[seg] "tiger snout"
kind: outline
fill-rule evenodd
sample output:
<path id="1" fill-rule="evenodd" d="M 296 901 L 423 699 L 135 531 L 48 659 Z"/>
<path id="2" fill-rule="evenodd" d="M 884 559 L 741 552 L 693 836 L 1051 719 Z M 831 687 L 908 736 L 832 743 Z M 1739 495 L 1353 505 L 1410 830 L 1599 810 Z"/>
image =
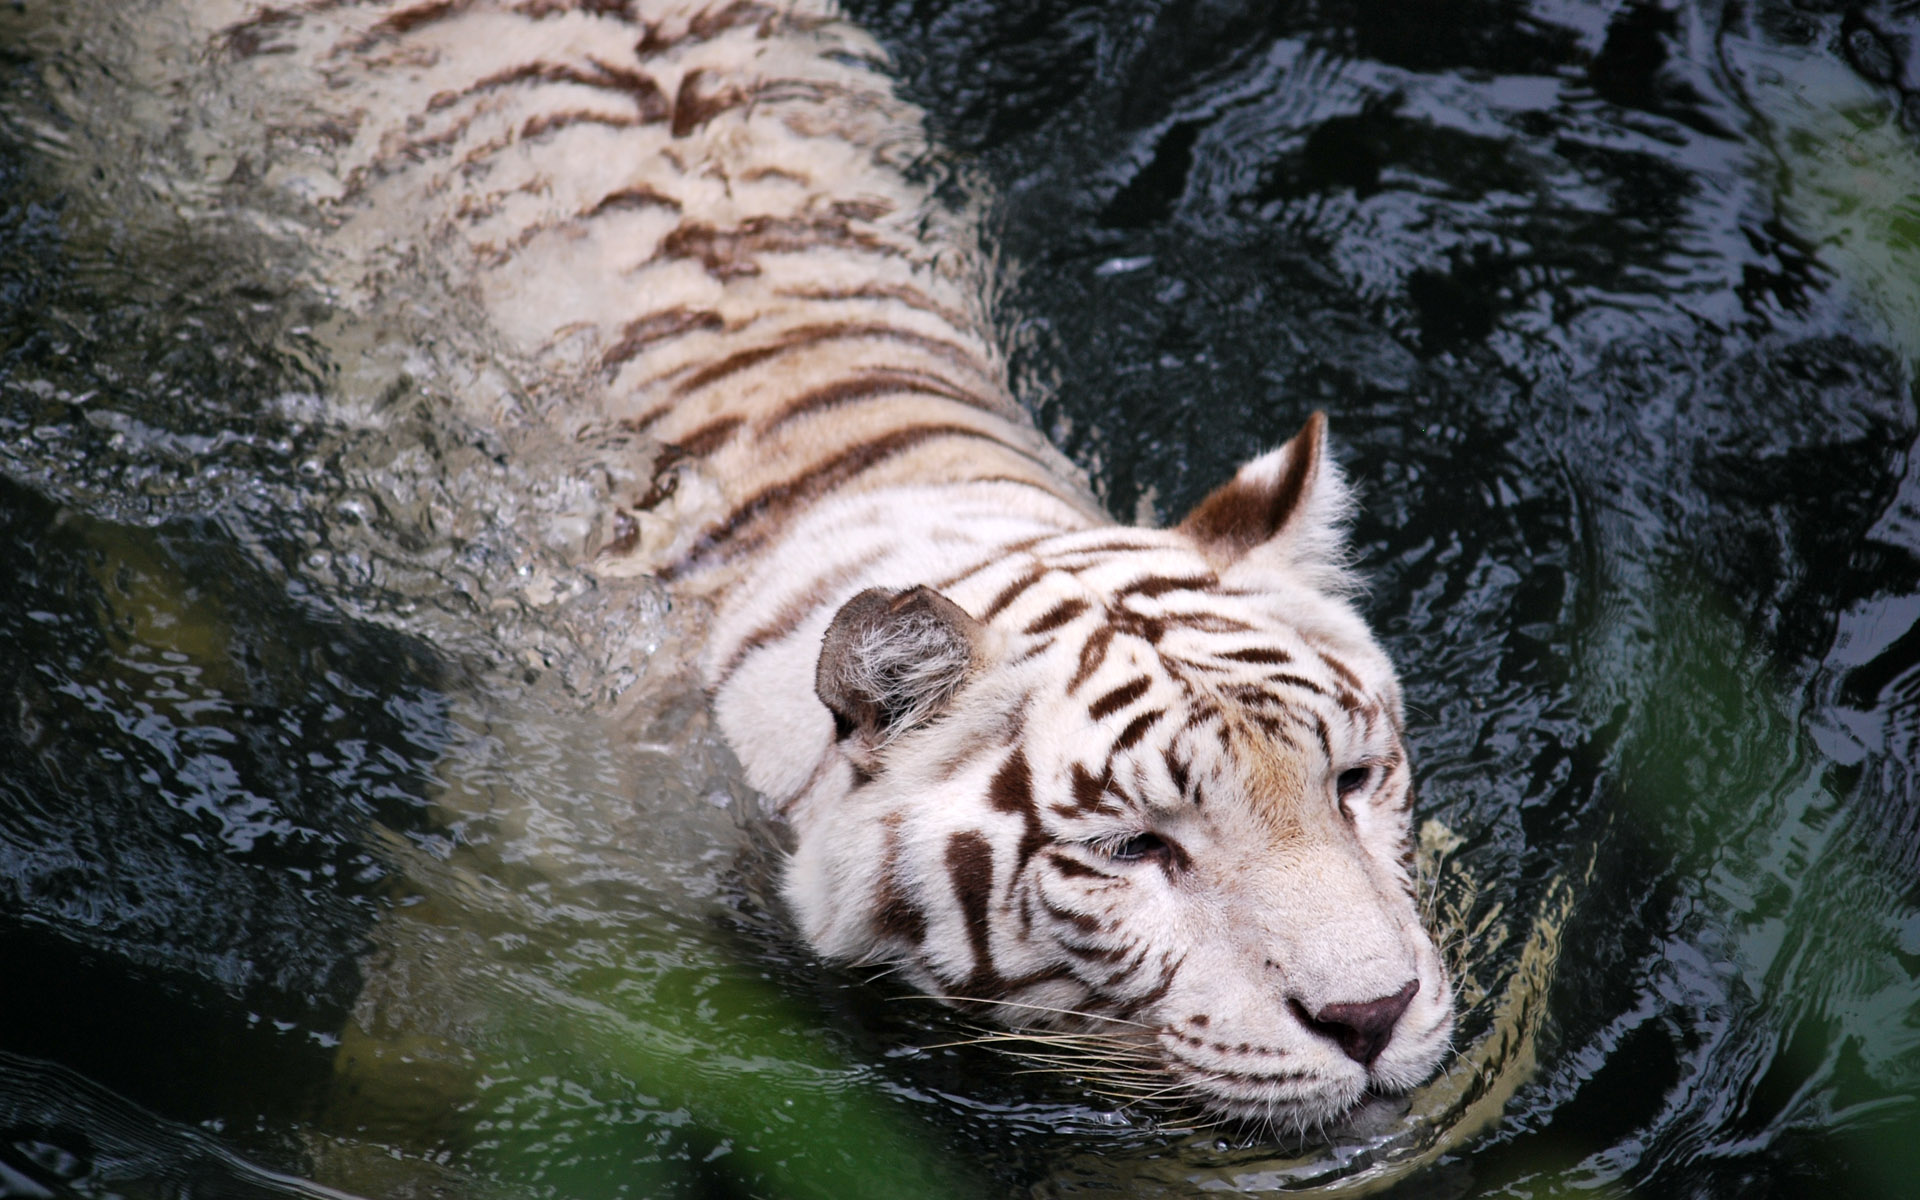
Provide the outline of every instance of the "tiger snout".
<path id="1" fill-rule="evenodd" d="M 1316 922 L 1309 913 L 1295 913 L 1285 936 L 1245 937 L 1238 964 L 1190 964 L 1164 1003 L 1161 1040 L 1170 1072 L 1209 1111 L 1262 1124 L 1305 1130 L 1321 1126 L 1354 1107 L 1367 1094 L 1403 1091 L 1427 1079 L 1448 1049 L 1452 1021 L 1452 991 L 1429 939 L 1384 903 L 1372 913 L 1346 912 L 1340 920 Z M 1267 925 L 1239 918 L 1239 926 Z"/>

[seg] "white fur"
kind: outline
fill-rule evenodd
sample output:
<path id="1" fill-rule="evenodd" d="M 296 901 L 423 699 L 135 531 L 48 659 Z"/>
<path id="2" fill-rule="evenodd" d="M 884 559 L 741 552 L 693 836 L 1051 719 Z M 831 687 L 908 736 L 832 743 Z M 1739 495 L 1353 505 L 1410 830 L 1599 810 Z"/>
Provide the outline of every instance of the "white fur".
<path id="1" fill-rule="evenodd" d="M 1343 536 L 1349 493 L 1316 435 L 1243 466 L 1239 484 L 1278 495 L 1282 480 L 1302 478 L 1300 500 L 1275 531 L 1230 554 L 1181 532 L 1115 527 L 1012 403 L 981 299 L 989 290 L 969 225 L 932 202 L 905 169 L 926 152 L 918 118 L 874 67 L 881 52 L 822 4 L 796 3 L 697 32 L 698 18 L 748 12 L 690 0 L 645 0 L 630 14 L 491 0 L 464 5 L 318 4 L 249 24 L 258 6 L 195 0 L 209 39 L 233 51 L 237 104 L 294 145 L 275 181 L 319 207 L 316 237 L 344 305 L 359 305 L 408 272 L 445 277 L 526 384 L 465 413 L 482 424 L 548 423 L 570 435 L 615 429 L 697 449 L 655 460 L 655 498 L 611 497 L 638 535 L 631 559 L 593 562 L 609 588 L 642 570 L 663 569 L 718 608 L 704 661 L 721 729 L 795 834 L 785 893 L 807 940 L 829 957 L 896 964 L 928 992 L 992 985 L 1002 1020 L 1102 1031 L 1162 1081 L 1212 1111 L 1308 1126 L 1344 1110 L 1367 1088 L 1406 1088 L 1430 1072 L 1447 1044 L 1452 996 L 1399 864 L 1409 834 L 1398 681 L 1351 603 Z M 883 700 L 916 697 L 873 771 L 855 766 L 813 690 L 822 637 L 840 604 L 866 588 L 932 585 L 983 623 L 964 673 L 909 624 L 876 633 L 852 682 Z M 1393 994 L 1410 980 L 1420 987 L 1386 1049 L 1365 1067 L 1297 1015 Z M 990 799 L 1021 762 L 1034 803 L 1016 812 Z M 1113 858 L 1147 832 L 1180 849 L 1181 860 Z M 1379 764 L 1366 795 L 1339 797 L 1334 781 L 1350 766 Z M 856 471 L 835 466 L 841 448 L 885 446 Z M 634 335 L 677 313 L 698 317 L 668 334 Z M 690 247 L 709 235 L 740 246 L 709 257 Z M 1109 772 L 1106 795 L 1087 796 L 1089 772 Z M 1181 792 L 1176 762 L 1206 803 Z"/>

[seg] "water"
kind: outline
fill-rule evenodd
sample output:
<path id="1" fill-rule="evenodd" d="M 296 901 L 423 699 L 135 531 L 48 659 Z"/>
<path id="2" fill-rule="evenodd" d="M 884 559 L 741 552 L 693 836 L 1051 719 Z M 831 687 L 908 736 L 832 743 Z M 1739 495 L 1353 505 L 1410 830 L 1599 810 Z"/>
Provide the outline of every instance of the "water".
<path id="1" fill-rule="evenodd" d="M 1356 540 L 1371 617 L 1404 667 L 1439 918 L 1468 967 L 1458 1062 L 1402 1110 L 1384 1105 L 1328 1145 L 1272 1146 L 1164 1130 L 977 1050 L 943 1049 L 965 1026 L 808 960 L 772 909 L 754 809 L 704 722 L 684 661 L 698 619 L 655 589 L 589 592 L 566 566 L 584 474 L 562 456 L 510 455 L 449 398 L 512 390 L 425 280 L 388 330 L 338 314 L 290 216 L 226 164 L 195 160 L 211 99 L 148 91 L 135 64 L 156 8 L 17 5 L 0 16 L 0 680 L 0 1195 L 381 1195 L 1175 1195 L 1387 1178 L 1408 1195 L 1905 1195 L 1920 1166 L 1920 464 L 1920 22 L 1912 5 L 1398 5 L 874 3 L 853 12 L 884 40 L 960 170 L 990 192 L 1021 390 L 1119 515 L 1175 518 L 1242 458 L 1324 406 L 1365 505 Z"/>

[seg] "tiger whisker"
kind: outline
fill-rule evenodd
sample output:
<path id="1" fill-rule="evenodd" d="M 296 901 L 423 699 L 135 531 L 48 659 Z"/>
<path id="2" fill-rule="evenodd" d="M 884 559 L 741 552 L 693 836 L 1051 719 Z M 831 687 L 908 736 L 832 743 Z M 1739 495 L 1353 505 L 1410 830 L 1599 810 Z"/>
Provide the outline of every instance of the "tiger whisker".
<path id="1" fill-rule="evenodd" d="M 1065 1069 L 1087 1071 L 1097 1069 L 1116 1074 L 1128 1072 L 1158 1078 L 1164 1076 L 1156 1064 L 1140 1060 L 1129 1061 L 1122 1059 L 1094 1059 L 1082 1057 L 1020 1055 L 1025 1061 L 1040 1064 L 1044 1067 L 1058 1066 Z"/>
<path id="2" fill-rule="evenodd" d="M 1069 1008 L 1050 1006 L 1010 1000 L 963 996 L 932 994 L 916 994 L 902 999 L 932 1000 L 939 1002 L 958 1004 L 983 1004 L 1072 1017 L 1084 1020 L 1132 1026 L 1153 1032 L 1154 1027 L 1140 1022 Z"/>
<path id="3" fill-rule="evenodd" d="M 1221 1116 L 1202 1120 L 1198 1118 L 1198 1114 L 1184 1114 L 1178 1119 L 1178 1124 L 1171 1127 L 1190 1133 L 1203 1133 L 1223 1128 L 1232 1123 L 1232 1118 Z"/>
<path id="4" fill-rule="evenodd" d="M 874 984 L 905 971 L 908 964 L 901 962 L 883 962 L 876 960 L 862 960 L 851 965 L 860 968 L 870 968 L 872 972 L 866 981 L 870 984 Z"/>
<path id="5" fill-rule="evenodd" d="M 921 1049 L 931 1050 L 977 1046 L 1018 1058 L 1023 1061 L 1046 1065 L 1057 1064 L 1064 1069 L 1086 1072 L 1099 1071 L 1132 1071 L 1158 1078 L 1162 1072 L 1158 1057 L 1134 1051 L 1126 1047 L 1064 1047 L 1060 1053 L 1047 1053 L 1021 1046 L 1016 1038 L 983 1038 L 977 1040 L 929 1045 Z"/>
<path id="6" fill-rule="evenodd" d="M 1060 1033 L 989 1030 L 980 1030 L 947 1045 L 969 1045 L 1058 1048 L 1065 1049 L 1095 1049 L 1110 1052 L 1124 1052 L 1143 1059 L 1158 1060 L 1150 1048 L 1156 1043 L 1130 1040 L 1121 1035 L 1094 1033 Z"/>
<path id="7" fill-rule="evenodd" d="M 1106 1067 L 1090 1067 L 1069 1063 L 1022 1068 L 1015 1074 L 1055 1075 L 1136 1088 L 1151 1088 L 1159 1085 L 1164 1077 L 1150 1070 Z"/>
<path id="8" fill-rule="evenodd" d="M 1010 1054 L 1015 1054 L 1032 1062 L 1108 1062 L 1119 1064 L 1131 1064 L 1145 1068 L 1156 1065 L 1156 1060 L 1142 1054 L 1128 1054 L 1124 1052 L 1101 1052 L 1097 1050 L 1067 1050 L 1061 1054 L 1045 1054 L 1031 1050 L 1022 1050 L 1016 1046 L 990 1046 L 996 1050 L 1005 1050 Z"/>
<path id="9" fill-rule="evenodd" d="M 1152 1064 L 1159 1061 L 1157 1057 L 1132 1051 L 1128 1048 L 1090 1047 L 1064 1047 L 1055 1052 L 1048 1050 L 1023 1048 L 1012 1040 L 1000 1043 L 980 1043 L 996 1049 L 1005 1049 L 1009 1052 L 1042 1061 L 1050 1061 L 1056 1058 L 1066 1061 L 1087 1061 L 1094 1056 L 1106 1061 Z"/>
<path id="10" fill-rule="evenodd" d="M 1103 1064 L 1062 1058 L 1051 1060 L 1029 1060 L 1033 1065 L 1021 1068 L 1017 1073 L 1059 1073 L 1101 1077 L 1115 1080 L 1136 1079 L 1157 1084 L 1164 1080 L 1164 1073 L 1147 1065 Z"/>
<path id="11" fill-rule="evenodd" d="M 1095 1094 L 1105 1099 L 1116 1103 L 1119 1110 L 1125 1111 L 1142 1102 L 1144 1098 L 1140 1095 L 1133 1093 L 1090 1086 L 1090 1090 Z"/>
<path id="12" fill-rule="evenodd" d="M 1184 1091 L 1188 1085 L 1183 1082 L 1175 1082 L 1166 1084 L 1159 1088 L 1147 1092 L 1138 1097 L 1138 1100 L 1144 1102 L 1156 1100 L 1164 1096 Z"/>
<path id="13" fill-rule="evenodd" d="M 1095 1032 L 1067 1032 L 982 1030 L 974 1040 L 982 1043 L 999 1041 L 1043 1045 L 1072 1046 L 1076 1045 L 1126 1047 L 1142 1049 L 1152 1044 L 1123 1040 L 1120 1035 Z"/>

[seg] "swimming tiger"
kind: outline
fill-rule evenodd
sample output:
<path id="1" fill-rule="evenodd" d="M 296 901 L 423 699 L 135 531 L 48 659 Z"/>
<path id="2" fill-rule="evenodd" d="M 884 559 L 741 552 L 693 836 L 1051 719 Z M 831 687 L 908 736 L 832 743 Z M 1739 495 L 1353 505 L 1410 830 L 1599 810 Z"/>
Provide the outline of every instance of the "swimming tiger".
<path id="1" fill-rule="evenodd" d="M 283 183 L 324 210 L 346 303 L 405 269 L 444 273 L 519 365 L 526 397 L 482 416 L 631 441 L 641 477 L 601 512 L 589 565 L 611 586 L 645 573 L 712 602 L 715 617 L 701 664 L 719 726 L 793 838 L 783 892 L 804 939 L 830 960 L 891 966 L 914 987 L 1086 1054 L 1086 1071 L 1220 1116 L 1307 1127 L 1332 1119 L 1373 1090 L 1406 1090 L 1432 1073 L 1450 1042 L 1452 987 L 1414 901 L 1410 767 L 1395 670 L 1351 604 L 1342 528 L 1351 503 L 1318 413 L 1285 445 L 1247 464 L 1171 529 L 1118 526 L 1015 402 L 987 311 L 985 258 L 965 217 L 930 198 L 921 116 L 893 94 L 878 47 L 822 4 L 657 0 L 313 0 L 267 9 L 202 0 L 196 11 L 235 70 L 255 72 L 264 135 L 308 155 Z"/>

